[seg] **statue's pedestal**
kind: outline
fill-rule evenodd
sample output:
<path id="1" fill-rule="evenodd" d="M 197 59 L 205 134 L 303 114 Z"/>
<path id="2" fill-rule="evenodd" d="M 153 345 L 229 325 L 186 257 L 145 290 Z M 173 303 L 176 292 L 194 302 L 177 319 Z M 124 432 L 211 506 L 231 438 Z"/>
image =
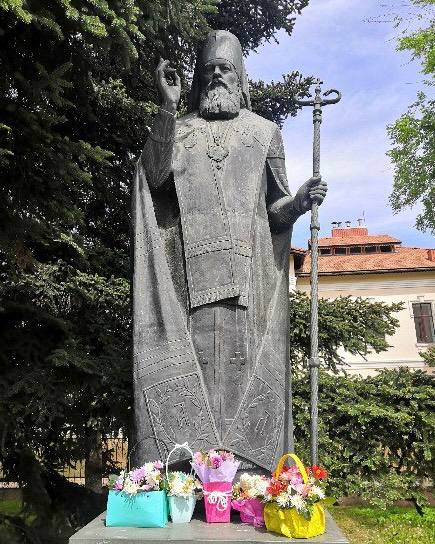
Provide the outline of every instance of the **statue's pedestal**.
<path id="1" fill-rule="evenodd" d="M 318 544 L 349 544 L 348 540 L 337 526 L 331 516 L 327 512 L 327 529 L 324 535 L 310 539 L 290 539 L 286 537 L 266 532 L 266 529 L 257 529 L 252 526 L 243 524 L 237 521 L 226 524 L 208 524 L 201 520 L 195 519 L 186 524 L 175 524 L 169 523 L 166 528 L 151 529 L 141 528 L 114 528 L 105 526 L 105 513 L 103 513 L 69 539 L 70 544 L 158 544 L 164 541 L 174 543 L 223 543 L 228 544 L 253 543 L 286 543 L 299 542 L 308 544 L 312 542 Z"/>

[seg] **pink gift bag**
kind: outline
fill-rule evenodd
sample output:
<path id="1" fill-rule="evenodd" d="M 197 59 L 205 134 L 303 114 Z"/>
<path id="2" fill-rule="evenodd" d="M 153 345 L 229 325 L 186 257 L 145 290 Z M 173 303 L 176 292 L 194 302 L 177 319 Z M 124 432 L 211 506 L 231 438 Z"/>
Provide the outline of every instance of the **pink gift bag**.
<path id="1" fill-rule="evenodd" d="M 240 518 L 242 522 L 252 525 L 255 527 L 262 527 L 265 525 L 263 513 L 264 509 L 264 504 L 259 500 L 255 498 L 239 500 L 232 500 L 232 507 L 236 510 L 240 512 Z"/>
<path id="2" fill-rule="evenodd" d="M 205 503 L 206 519 L 207 523 L 226 523 L 230 522 L 232 487 L 232 482 L 225 482 L 217 481 L 215 482 L 204 482 L 203 487 L 204 499 Z"/>

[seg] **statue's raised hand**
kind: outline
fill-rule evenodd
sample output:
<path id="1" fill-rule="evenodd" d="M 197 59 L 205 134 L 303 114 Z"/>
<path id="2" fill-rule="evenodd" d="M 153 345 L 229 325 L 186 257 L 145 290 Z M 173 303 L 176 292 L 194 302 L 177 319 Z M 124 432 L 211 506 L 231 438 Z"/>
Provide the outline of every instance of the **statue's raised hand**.
<path id="1" fill-rule="evenodd" d="M 170 61 L 161 58 L 155 72 L 157 85 L 161 96 L 161 104 L 162 108 L 172 113 L 176 112 L 180 98 L 181 92 L 181 83 L 180 78 L 175 69 L 170 66 Z"/>

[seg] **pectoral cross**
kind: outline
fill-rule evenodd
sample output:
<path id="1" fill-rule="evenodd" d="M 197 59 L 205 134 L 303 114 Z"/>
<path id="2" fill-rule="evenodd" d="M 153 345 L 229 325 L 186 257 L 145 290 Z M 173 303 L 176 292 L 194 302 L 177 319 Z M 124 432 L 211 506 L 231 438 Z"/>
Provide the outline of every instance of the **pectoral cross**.
<path id="1" fill-rule="evenodd" d="M 237 370 L 241 371 L 243 367 L 245 364 L 245 359 L 239 351 L 236 351 L 234 357 L 232 358 L 230 358 L 230 363 L 233 364 L 239 364 L 239 368 Z"/>

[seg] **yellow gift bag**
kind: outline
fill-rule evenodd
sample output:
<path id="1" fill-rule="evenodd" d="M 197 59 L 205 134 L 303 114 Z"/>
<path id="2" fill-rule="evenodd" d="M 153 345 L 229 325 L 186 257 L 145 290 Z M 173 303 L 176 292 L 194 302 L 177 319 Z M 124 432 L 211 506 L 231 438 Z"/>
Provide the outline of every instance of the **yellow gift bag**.
<path id="1" fill-rule="evenodd" d="M 310 520 L 306 520 L 295 508 L 280 508 L 276 502 L 266 503 L 264 510 L 264 514 L 265 524 L 268 531 L 279 533 L 291 538 L 311 538 L 325 533 L 325 513 L 323 507 L 320 502 L 314 504 L 311 508 L 312 515 Z M 280 459 L 275 473 L 277 478 L 281 474 L 285 461 L 289 458 L 293 459 L 302 476 L 304 483 L 308 482 L 308 476 L 304 466 L 299 458 L 294 454 L 285 454 Z"/>

